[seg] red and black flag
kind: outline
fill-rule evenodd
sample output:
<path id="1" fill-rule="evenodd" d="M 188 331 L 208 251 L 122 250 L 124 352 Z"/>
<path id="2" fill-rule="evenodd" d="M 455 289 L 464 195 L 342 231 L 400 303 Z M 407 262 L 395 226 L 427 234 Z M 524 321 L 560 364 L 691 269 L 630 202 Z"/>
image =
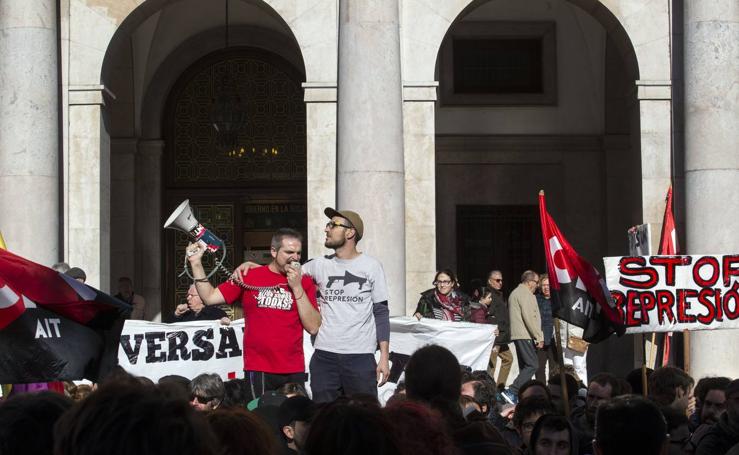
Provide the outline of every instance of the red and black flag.
<path id="1" fill-rule="evenodd" d="M 95 380 L 116 363 L 118 338 L 124 318 L 132 311 L 130 305 L 56 271 L 0 249 L 0 383 L 22 383 L 80 379 L 84 378 Z"/>
<path id="2" fill-rule="evenodd" d="M 605 283 L 599 272 L 576 252 L 562 234 L 546 209 L 543 190 L 539 195 L 539 203 L 542 233 L 546 255 L 553 307 L 557 310 L 555 316 L 584 329 L 583 339 L 588 342 L 595 343 L 603 340 L 615 332 L 620 336 L 624 333 L 625 328 Z"/>
<path id="3" fill-rule="evenodd" d="M 676 224 L 674 219 L 673 206 L 673 195 L 672 186 L 669 187 L 666 199 L 666 205 L 664 215 L 658 254 L 663 255 L 673 256 L 678 254 L 678 245 L 676 229 Z M 664 333 L 663 344 L 662 366 L 667 366 L 669 363 L 671 348 L 672 332 Z"/>

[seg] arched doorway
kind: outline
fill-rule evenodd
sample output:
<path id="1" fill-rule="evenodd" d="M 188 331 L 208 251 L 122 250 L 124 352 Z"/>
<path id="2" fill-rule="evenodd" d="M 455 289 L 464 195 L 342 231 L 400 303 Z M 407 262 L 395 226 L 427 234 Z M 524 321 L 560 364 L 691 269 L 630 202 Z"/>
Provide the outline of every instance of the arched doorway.
<path id="1" fill-rule="evenodd" d="M 229 270 L 246 259 L 263 263 L 269 260 L 269 245 L 272 232 L 279 227 L 291 227 L 306 233 L 306 116 L 301 85 L 304 75 L 278 54 L 256 48 L 239 47 L 213 53 L 197 61 L 181 75 L 169 95 L 163 119 L 165 147 L 163 161 L 163 212 L 167 213 L 183 200 L 189 198 L 198 218 L 225 241 L 227 254 L 225 265 Z M 183 253 L 187 240 L 184 234 L 168 231 L 164 233 L 163 292 L 162 319 L 171 315 L 177 302 L 183 302 L 190 282 L 186 276 L 180 276 Z M 222 125 L 224 121 L 232 123 L 233 135 L 226 137 L 214 125 Z M 206 269 L 211 270 L 213 256 L 206 258 Z M 215 283 L 227 276 L 216 275 Z"/>

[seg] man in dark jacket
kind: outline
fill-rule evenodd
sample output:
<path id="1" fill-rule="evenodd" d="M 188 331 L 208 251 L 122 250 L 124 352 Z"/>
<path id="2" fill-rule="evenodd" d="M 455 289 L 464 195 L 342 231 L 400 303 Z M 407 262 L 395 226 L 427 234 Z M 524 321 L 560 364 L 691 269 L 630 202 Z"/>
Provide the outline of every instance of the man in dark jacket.
<path id="1" fill-rule="evenodd" d="M 718 455 L 725 454 L 734 446 L 739 443 L 739 379 L 734 379 L 725 390 L 726 398 L 726 411 L 720 416 L 719 420 L 700 441 L 695 453 L 697 455 Z"/>
<path id="2" fill-rule="evenodd" d="M 495 344 L 491 353 L 488 370 L 489 375 L 494 379 L 497 358 L 499 357 L 501 362 L 498 375 L 496 382 L 500 391 L 504 389 L 511 368 L 513 357 L 508 345 L 510 342 L 510 329 L 508 304 L 502 290 L 503 286 L 503 279 L 501 271 L 497 270 L 489 272 L 485 294 L 480 302 L 488 307 L 488 319 L 490 323 L 497 325 Z"/>
<path id="3" fill-rule="evenodd" d="M 220 320 L 224 324 L 230 324 L 230 320 L 222 309 L 216 306 L 205 306 L 194 285 L 191 285 L 188 291 L 186 304 L 181 304 L 176 307 L 174 314 L 174 322 L 200 321 L 211 320 Z"/>
<path id="4" fill-rule="evenodd" d="M 549 372 L 553 371 L 554 367 L 557 363 L 556 357 L 557 349 L 556 340 L 554 336 L 553 313 L 549 281 L 547 273 L 540 276 L 539 291 L 536 295 L 537 302 L 541 318 L 542 331 L 544 335 L 544 348 L 537 351 L 538 361 L 538 368 L 535 377 L 538 381 L 546 382 L 546 364 L 549 363 Z"/>

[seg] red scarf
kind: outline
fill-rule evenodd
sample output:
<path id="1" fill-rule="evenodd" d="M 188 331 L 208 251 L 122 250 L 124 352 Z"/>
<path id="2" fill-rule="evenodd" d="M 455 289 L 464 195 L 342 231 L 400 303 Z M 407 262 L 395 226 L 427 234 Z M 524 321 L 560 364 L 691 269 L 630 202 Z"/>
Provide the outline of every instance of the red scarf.
<path id="1" fill-rule="evenodd" d="M 453 291 L 446 295 L 439 293 L 437 289 L 435 292 L 435 296 L 441 307 L 443 315 L 442 320 L 457 321 L 461 321 L 463 317 L 462 299 L 460 298 L 459 294 Z"/>

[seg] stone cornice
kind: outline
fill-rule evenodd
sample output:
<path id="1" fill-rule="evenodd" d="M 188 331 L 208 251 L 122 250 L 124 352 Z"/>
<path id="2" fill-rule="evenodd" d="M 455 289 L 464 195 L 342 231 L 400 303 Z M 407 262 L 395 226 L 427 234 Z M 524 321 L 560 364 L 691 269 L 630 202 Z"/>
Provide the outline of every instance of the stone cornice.
<path id="1" fill-rule="evenodd" d="M 105 105 L 105 98 L 116 99 L 115 95 L 108 88 L 103 85 L 93 84 L 87 84 L 83 85 L 68 85 L 68 99 L 69 105 Z"/>

